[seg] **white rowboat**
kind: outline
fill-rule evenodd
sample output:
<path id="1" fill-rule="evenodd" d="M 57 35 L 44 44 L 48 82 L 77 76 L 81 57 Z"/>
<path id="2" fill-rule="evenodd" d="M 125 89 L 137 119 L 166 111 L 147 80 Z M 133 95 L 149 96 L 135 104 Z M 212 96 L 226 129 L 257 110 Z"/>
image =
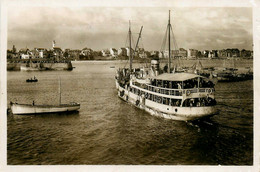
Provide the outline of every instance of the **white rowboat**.
<path id="1" fill-rule="evenodd" d="M 24 114 L 33 114 L 50 113 L 58 113 L 65 112 L 78 111 L 80 108 L 80 104 L 76 103 L 65 104 L 55 105 L 39 105 L 25 104 L 11 103 L 11 110 L 13 114 L 21 115 Z"/>

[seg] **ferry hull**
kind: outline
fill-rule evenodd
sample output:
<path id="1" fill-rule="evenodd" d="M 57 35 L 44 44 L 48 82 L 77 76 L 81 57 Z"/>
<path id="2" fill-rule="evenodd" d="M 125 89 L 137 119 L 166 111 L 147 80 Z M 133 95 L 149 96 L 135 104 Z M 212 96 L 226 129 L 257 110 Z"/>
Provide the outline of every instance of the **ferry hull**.
<path id="1" fill-rule="evenodd" d="M 118 96 L 125 101 L 128 102 L 132 104 L 138 108 L 144 110 L 154 116 L 160 117 L 168 119 L 184 121 L 190 121 L 213 116 L 218 112 L 215 106 L 195 107 L 180 107 L 165 105 L 159 104 L 157 103 L 144 98 L 138 98 L 138 96 L 130 92 L 126 89 L 122 87 L 121 88 L 117 82 L 116 81 L 116 85 L 118 88 Z M 123 90 L 124 94 L 122 96 L 122 92 Z M 136 103 L 138 99 L 139 103 Z"/>
<path id="2" fill-rule="evenodd" d="M 76 111 L 80 109 L 80 104 L 76 104 L 60 105 L 55 106 L 53 105 L 37 105 L 21 104 L 17 104 L 15 103 L 11 105 L 11 110 L 13 114 L 21 115 L 24 114 L 34 114 L 51 113 L 56 113 L 67 112 Z"/>

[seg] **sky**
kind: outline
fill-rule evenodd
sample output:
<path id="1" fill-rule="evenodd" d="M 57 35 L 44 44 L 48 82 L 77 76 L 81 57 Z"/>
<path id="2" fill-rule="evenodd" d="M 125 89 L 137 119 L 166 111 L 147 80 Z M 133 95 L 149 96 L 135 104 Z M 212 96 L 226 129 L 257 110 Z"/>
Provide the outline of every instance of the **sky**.
<path id="1" fill-rule="evenodd" d="M 17 49 L 26 48 L 32 49 L 36 47 L 51 48 L 53 39 L 57 46 L 63 49 L 69 48 L 72 49 L 82 49 L 86 47 L 96 50 L 106 49 L 112 47 L 116 48 L 125 47 L 129 25 L 129 19 L 131 22 L 131 28 L 136 42 L 141 26 L 143 26 L 142 37 L 140 46 L 147 50 L 160 50 L 162 45 L 168 21 L 169 11 L 171 9 L 171 23 L 178 48 L 206 50 L 233 48 L 253 50 L 252 8 L 248 7 L 151 7 L 56 7 L 41 7 L 33 6 L 28 8 L 27 6 L 18 8 L 8 8 L 8 41 L 7 48 L 11 49 L 14 44 Z"/>

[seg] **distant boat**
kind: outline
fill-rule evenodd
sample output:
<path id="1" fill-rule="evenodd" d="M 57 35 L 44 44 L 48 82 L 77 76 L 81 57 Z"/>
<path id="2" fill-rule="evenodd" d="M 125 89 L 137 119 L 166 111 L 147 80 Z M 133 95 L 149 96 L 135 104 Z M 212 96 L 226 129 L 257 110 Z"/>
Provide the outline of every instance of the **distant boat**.
<path id="1" fill-rule="evenodd" d="M 229 68 L 227 69 L 226 69 L 216 74 L 218 81 L 219 82 L 236 82 L 241 81 L 252 80 L 253 78 L 253 73 L 250 68 L 247 72 L 241 73 L 240 71 L 239 73 L 237 69 Z"/>
<path id="2" fill-rule="evenodd" d="M 60 92 L 60 97 L 59 104 L 57 105 L 35 105 L 34 102 L 34 100 L 32 104 L 22 104 L 10 102 L 11 108 L 12 113 L 15 114 L 19 115 L 28 114 L 37 114 L 54 113 L 69 112 L 74 111 L 78 111 L 80 108 L 80 104 L 78 103 L 73 102 L 68 104 L 61 104 L 61 83 L 60 81 L 59 94 Z"/>
<path id="3" fill-rule="evenodd" d="M 27 79 L 26 82 L 38 82 L 38 80 L 34 75 L 34 78 Z"/>
<path id="4" fill-rule="evenodd" d="M 20 70 L 23 71 L 39 71 L 40 69 L 32 67 L 24 66 L 20 66 Z"/>
<path id="5" fill-rule="evenodd" d="M 115 66 L 110 66 L 110 68 L 115 68 Z"/>

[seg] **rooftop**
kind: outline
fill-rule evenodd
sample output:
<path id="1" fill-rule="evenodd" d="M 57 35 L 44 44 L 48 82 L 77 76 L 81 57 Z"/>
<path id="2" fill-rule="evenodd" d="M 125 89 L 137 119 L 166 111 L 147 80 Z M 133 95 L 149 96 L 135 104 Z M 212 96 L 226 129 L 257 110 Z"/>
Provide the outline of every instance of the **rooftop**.
<path id="1" fill-rule="evenodd" d="M 200 77 L 204 78 L 202 76 L 194 74 L 186 73 L 163 73 L 163 74 L 153 77 L 152 79 L 162 80 L 175 81 L 183 81 L 199 77 Z"/>

